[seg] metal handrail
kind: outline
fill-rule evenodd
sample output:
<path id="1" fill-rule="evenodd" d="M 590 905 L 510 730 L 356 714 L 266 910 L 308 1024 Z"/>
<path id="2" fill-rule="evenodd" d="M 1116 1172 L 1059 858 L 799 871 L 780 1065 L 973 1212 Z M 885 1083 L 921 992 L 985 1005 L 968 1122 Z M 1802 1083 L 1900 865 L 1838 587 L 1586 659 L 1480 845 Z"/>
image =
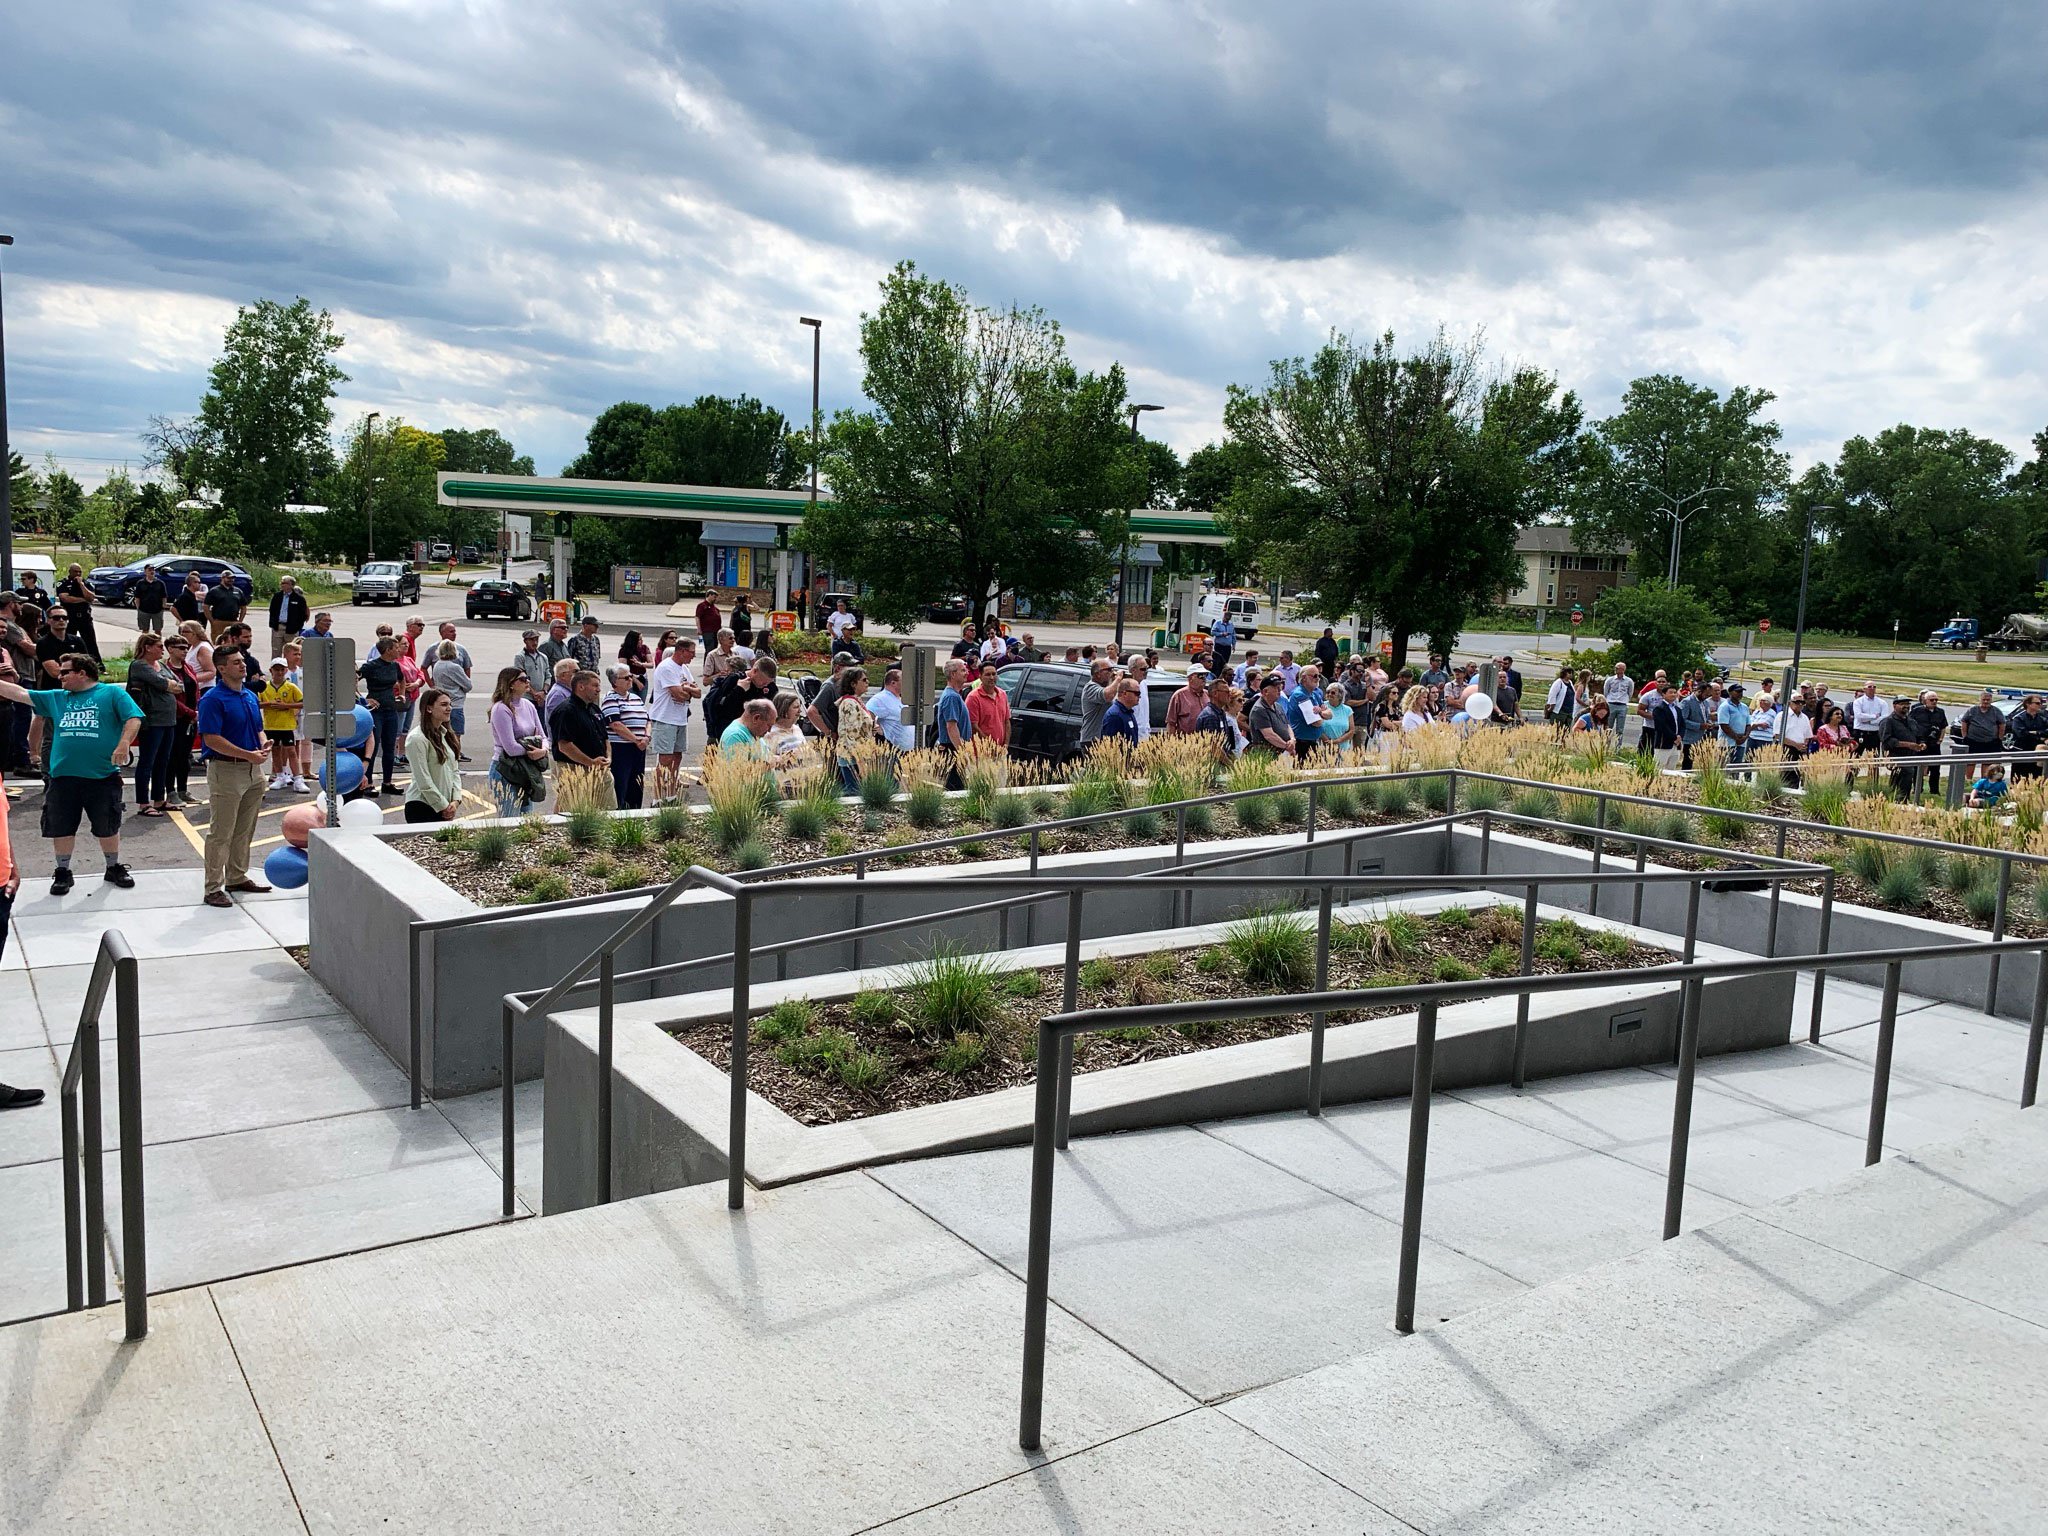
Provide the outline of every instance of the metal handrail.
<path id="1" fill-rule="evenodd" d="M 1704 986 L 1714 979 L 1793 972 L 1825 965 L 1825 954 L 1700 962 L 1694 960 L 1622 973 L 1569 973 L 1259 997 L 1076 1009 L 1070 993 L 1061 1011 L 1041 1019 L 1033 1124 L 1019 1442 L 1026 1452 L 1040 1449 L 1055 1165 L 1064 1102 L 1070 1089 L 1072 1042 L 1078 1034 L 1311 1012 L 1317 1018 L 1337 1008 L 1415 1004 L 1417 1012 L 1394 1325 L 1399 1333 L 1413 1332 L 1438 1012 L 1442 1005 L 1512 994 L 1522 997 L 1613 985 L 1616 976 L 1680 983 L 1682 997 L 1673 1114 L 1662 1237 L 1668 1241 L 1680 1232 Z M 1952 956 L 1956 946 L 1914 946 L 1864 953 L 1862 960 L 1886 964 L 1865 1149 L 1866 1167 L 1881 1159 L 1902 967 L 1909 961 Z M 2001 940 L 1982 946 L 1994 956 L 2033 952 L 2039 960 L 2019 1105 L 2030 1109 L 2036 1102 L 2048 1005 L 2048 939 Z M 1057 1059 L 1057 1072 L 1043 1069 Z"/>
<path id="2" fill-rule="evenodd" d="M 68 1312 L 107 1302 L 100 1041 L 100 1017 L 110 986 L 116 1005 L 117 1110 L 120 1140 L 123 1293 L 126 1339 L 139 1340 L 147 1333 L 147 1277 L 139 1038 L 140 1013 L 138 965 L 131 948 L 120 931 L 103 931 L 59 1089 Z M 80 1097 L 85 1117 L 81 1151 Z"/>
<path id="3" fill-rule="evenodd" d="M 554 985 L 539 993 L 507 993 L 502 1003 L 501 1168 L 503 1215 L 515 1215 L 515 1025 L 582 989 L 593 966 L 597 970 L 598 1008 L 596 1132 L 598 1203 L 610 1201 L 616 989 L 620 984 L 722 963 L 732 966 L 729 1063 L 728 1206 L 744 1206 L 752 971 L 754 959 L 931 922 L 927 915 L 801 937 L 757 948 L 751 942 L 754 903 L 762 898 L 845 891 L 844 881 L 821 878 L 739 881 L 697 865 L 676 882 L 679 888 L 702 883 L 733 896 L 733 947 L 725 954 L 622 974 L 616 970 L 615 953 L 654 920 L 650 910 L 609 938 Z M 1827 944 L 1835 872 L 1823 865 L 1759 855 L 1715 870 L 1646 870 L 1642 854 L 1665 839 L 1619 830 L 1607 835 L 1640 845 L 1634 870 L 1495 875 L 1486 868 L 1493 812 L 1472 812 L 1482 821 L 1481 870 L 1473 875 L 1309 874 L 1314 845 L 1304 844 L 1304 874 L 1260 876 L 1261 889 L 1315 893 L 1319 903 L 1317 923 L 1318 975 L 1325 975 L 1335 892 L 1380 889 L 1487 889 L 1499 883 L 1522 888 L 1525 904 L 1521 966 L 1525 975 L 1532 968 L 1537 893 L 1547 885 L 1585 885 L 1595 892 L 1608 885 L 1636 887 L 1638 909 L 1645 886 L 1678 883 L 1689 887 L 1684 956 L 1695 954 L 1700 892 L 1705 886 L 1740 876 L 1773 886 L 1817 877 L 1823 879 L 1822 946 Z M 1185 891 L 1243 889 L 1234 877 L 1178 867 L 1122 876 L 963 873 L 906 877 L 890 883 L 895 891 L 1015 892 L 1008 900 L 948 910 L 947 921 L 971 912 L 1064 898 L 1068 905 L 1064 992 L 1069 1008 L 1077 995 L 1082 903 L 1089 890 L 1126 890 L 1139 883 Z M 1320 1114 L 1324 1017 L 1314 1020 L 1308 1113 Z M 1522 1004 L 1516 1025 L 1514 1083 L 1521 1086 L 1526 1058 L 1527 1006 Z M 1586 829 L 1574 824 L 1511 817 L 1518 823 L 1577 835 Z M 1816 971 L 1812 1029 L 1818 1030 L 1826 975 Z M 1413 830 L 1414 823 L 1358 830 L 1357 837 Z M 1058 1143 L 1066 1145 L 1067 1109 L 1063 1098 Z M 1439 818 L 1448 836 L 1461 818 Z M 1775 949 L 1776 907 L 1774 899 L 1770 945 Z"/>
<path id="4" fill-rule="evenodd" d="M 1121 821 L 1145 812 L 1175 817 L 1176 851 L 1185 846 L 1187 811 L 1265 796 L 1298 793 L 1308 797 L 1304 840 L 1316 841 L 1318 800 L 1324 787 L 1442 779 L 1448 785 L 1447 810 L 1454 813 L 1460 780 L 1595 799 L 1602 809 L 1595 835 L 1621 835 L 1606 829 L 1605 806 L 1620 804 L 1697 817 L 1710 816 L 1777 829 L 1777 857 L 1783 858 L 1789 825 L 1783 817 L 1453 767 L 1332 774 L 1318 772 L 1274 785 L 1241 790 L 1220 790 L 1187 799 L 977 831 L 884 849 L 866 849 L 747 872 L 737 878 L 757 883 L 850 866 L 859 880 L 876 860 L 910 858 L 993 841 L 1027 841 L 1035 867 L 1044 834 Z M 424 935 L 647 897 L 666 910 L 691 884 L 688 872 L 665 884 L 409 922 L 409 1060 L 412 1108 L 423 1102 Z M 1853 838 L 1998 859 L 2002 865 L 1992 938 L 2004 937 L 2006 906 L 2013 864 L 2048 866 L 2048 856 L 1815 822 L 1800 822 L 1802 832 L 1836 839 Z M 1382 825 L 1412 830 L 1442 823 L 1435 818 Z M 584 960 L 576 980 L 588 977 L 596 952 Z M 1993 968 L 1989 994 L 1995 999 L 1997 971 Z"/>

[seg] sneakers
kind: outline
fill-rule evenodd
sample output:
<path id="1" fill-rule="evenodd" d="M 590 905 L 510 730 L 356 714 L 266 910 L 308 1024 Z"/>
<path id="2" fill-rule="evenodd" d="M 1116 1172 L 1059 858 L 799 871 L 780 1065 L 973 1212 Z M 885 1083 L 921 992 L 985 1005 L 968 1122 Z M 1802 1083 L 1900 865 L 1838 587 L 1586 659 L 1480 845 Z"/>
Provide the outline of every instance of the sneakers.
<path id="1" fill-rule="evenodd" d="M 266 789 L 273 791 L 290 786 L 290 776 L 282 771 L 273 775 Z"/>
<path id="2" fill-rule="evenodd" d="M 122 889 L 133 889 L 136 883 L 134 877 L 125 864 L 118 862 L 106 864 L 103 873 L 103 878 L 106 883 Z"/>
<path id="3" fill-rule="evenodd" d="M 290 782 L 291 789 L 299 793 L 311 793 L 313 786 L 304 777 L 294 776 Z"/>
<path id="4" fill-rule="evenodd" d="M 50 895 L 60 897 L 70 893 L 75 885 L 74 874 L 69 867 L 57 868 L 53 875 L 50 890 Z"/>

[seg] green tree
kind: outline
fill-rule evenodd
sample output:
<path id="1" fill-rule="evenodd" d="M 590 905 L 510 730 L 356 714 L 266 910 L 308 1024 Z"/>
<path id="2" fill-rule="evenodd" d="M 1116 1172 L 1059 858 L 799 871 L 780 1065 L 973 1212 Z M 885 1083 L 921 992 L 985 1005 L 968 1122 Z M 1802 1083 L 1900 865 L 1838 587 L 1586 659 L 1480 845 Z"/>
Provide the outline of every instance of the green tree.
<path id="1" fill-rule="evenodd" d="M 124 519 L 121 507 L 115 500 L 104 497 L 95 491 L 72 520 L 71 535 L 87 553 L 93 565 L 106 565 L 121 542 L 124 530 Z"/>
<path id="2" fill-rule="evenodd" d="M 643 402 L 620 402 L 600 413 L 587 433 L 585 451 L 562 470 L 565 477 L 613 480 L 641 480 L 646 440 L 654 419 L 654 409 Z"/>
<path id="3" fill-rule="evenodd" d="M 443 443 L 444 457 L 441 469 L 451 473 L 490 474 L 533 476 L 536 472 L 532 456 L 517 454 L 513 444 L 494 428 L 471 429 L 445 428 L 435 434 Z"/>
<path id="4" fill-rule="evenodd" d="M 9 450 L 7 468 L 11 519 L 17 529 L 36 527 L 42 500 L 42 490 L 36 473 L 18 451 Z"/>
<path id="5" fill-rule="evenodd" d="M 1132 445 L 1124 416 L 1125 384 L 1120 367 L 1098 376 L 1075 369 L 1058 325 L 1037 309 L 994 310 L 971 305 L 963 288 L 922 274 L 906 261 L 883 280 L 879 309 L 862 317 L 863 388 L 875 409 L 837 413 L 824 445 L 823 466 L 834 500 L 805 522 L 798 541 L 839 575 L 872 588 L 867 608 L 886 623 L 910 623 L 932 599 L 962 592 L 976 609 L 997 589 L 1013 591 L 1042 610 L 1092 602 L 1108 578 L 1132 506 L 1145 492 L 1145 458 Z"/>
<path id="6" fill-rule="evenodd" d="M 1719 626 L 1715 613 L 1688 588 L 1671 589 L 1654 580 L 1611 588 L 1598 599 L 1592 616 L 1595 627 L 1617 647 L 1635 679 L 1647 679 L 1660 667 L 1672 676 L 1707 664 L 1708 648 Z"/>
<path id="7" fill-rule="evenodd" d="M 1489 383 L 1482 379 L 1478 345 L 1454 349 L 1441 332 L 1418 353 L 1402 356 L 1390 331 L 1364 349 L 1338 333 L 1311 359 L 1277 360 L 1260 392 L 1232 386 L 1224 414 L 1240 467 L 1222 509 L 1236 559 L 1316 590 L 1315 611 L 1334 621 L 1361 610 L 1385 621 L 1399 665 L 1411 634 L 1428 633 L 1445 649 L 1473 610 L 1495 600 L 1518 576 L 1513 544 L 1520 527 L 1556 509 L 1576 471 L 1582 422 L 1578 403 L 1548 376 L 1526 368 Z"/>
<path id="8" fill-rule="evenodd" d="M 207 487 L 203 473 L 209 457 L 209 433 L 198 418 L 178 418 L 153 414 L 141 437 L 146 451 L 145 467 L 165 477 L 175 492 L 174 500 L 200 500 Z"/>
<path id="9" fill-rule="evenodd" d="M 315 311 L 302 296 L 288 306 L 265 298 L 239 310 L 225 337 L 222 354 L 212 367 L 197 419 L 204 436 L 192 471 L 222 494 L 224 505 L 234 513 L 247 546 L 262 556 L 281 553 L 296 529 L 283 506 L 314 501 L 314 486 L 334 467 L 329 437 L 333 389 L 348 377 L 333 360 L 343 343 L 326 310 Z"/>
<path id="10" fill-rule="evenodd" d="M 1737 387 L 1724 396 L 1676 376 L 1658 375 L 1634 380 L 1624 394 L 1621 412 L 1595 424 L 1569 511 L 1581 549 L 1602 553 L 1623 542 L 1634 546 L 1636 571 L 1644 577 L 1665 575 L 1673 536 L 1670 506 L 1711 487 L 1726 487 L 1686 503 L 1680 584 L 1693 586 L 1715 609 L 1731 617 L 1756 617 L 1743 610 L 1782 607 L 1788 551 L 1791 585 L 1796 588 L 1799 529 L 1788 526 L 1780 504 L 1788 479 L 1788 457 L 1779 449 L 1780 427 L 1764 413 L 1775 397 L 1769 391 Z"/>
<path id="11" fill-rule="evenodd" d="M 58 465 L 53 455 L 46 455 L 44 469 L 42 473 L 43 499 L 41 525 L 44 532 L 60 537 L 70 534 L 84 509 L 85 495 L 82 485 Z"/>
<path id="12" fill-rule="evenodd" d="M 169 489 L 160 483 L 151 480 L 139 488 L 129 515 L 128 527 L 130 539 L 141 546 L 145 554 L 178 552 L 190 542 L 187 526 L 190 520 L 181 514 Z"/>
<path id="13" fill-rule="evenodd" d="M 1859 436 L 1846 443 L 1833 470 L 1815 470 L 1802 480 L 1799 496 L 1833 508 L 1818 515 L 1827 537 L 1825 579 L 1814 582 L 1825 624 L 1884 634 L 1898 618 L 1906 635 L 1924 634 L 1958 612 L 1996 628 L 2009 610 L 2031 608 L 2036 568 L 2026 554 L 2025 500 L 2006 481 L 2013 455 L 2002 445 L 1966 431 L 1928 429 L 1899 425 L 1868 439 Z"/>
<path id="14" fill-rule="evenodd" d="M 431 536 L 443 525 L 445 509 L 437 505 L 436 471 L 441 467 L 444 450 L 441 438 L 398 419 L 383 429 L 366 433 L 360 426 L 346 439 L 346 457 L 319 483 L 317 499 L 327 510 L 307 517 L 302 530 L 308 553 L 319 558 L 353 561 L 376 554 L 388 559 L 408 554 L 413 541 Z"/>

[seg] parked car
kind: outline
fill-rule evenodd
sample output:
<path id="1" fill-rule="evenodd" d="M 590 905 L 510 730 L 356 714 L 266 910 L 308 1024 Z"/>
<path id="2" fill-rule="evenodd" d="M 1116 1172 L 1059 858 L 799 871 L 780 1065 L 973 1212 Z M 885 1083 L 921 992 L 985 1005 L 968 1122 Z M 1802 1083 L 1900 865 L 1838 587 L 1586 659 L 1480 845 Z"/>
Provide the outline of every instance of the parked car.
<path id="1" fill-rule="evenodd" d="M 421 594 L 421 578 L 411 562 L 398 560 L 380 560 L 366 563 L 356 572 L 351 602 L 356 607 L 368 602 L 410 603 L 418 604 Z"/>
<path id="2" fill-rule="evenodd" d="M 864 616 L 859 593 L 848 590 L 838 590 L 825 592 L 817 605 L 814 614 L 815 627 L 822 630 L 826 627 L 826 622 L 840 600 L 844 600 L 858 625 L 864 626 Z"/>
<path id="3" fill-rule="evenodd" d="M 246 598 L 253 598 L 253 583 L 249 574 L 234 562 L 203 556 L 162 555 L 132 562 L 126 565 L 94 568 L 85 579 L 97 602 L 109 606 L 122 607 L 132 604 L 132 588 L 140 580 L 144 566 L 153 566 L 172 597 L 183 587 L 189 573 L 196 571 L 209 589 L 225 578 L 240 588 Z"/>
<path id="4" fill-rule="evenodd" d="M 931 603 L 926 610 L 928 619 L 933 622 L 956 625 L 966 622 L 970 615 L 971 610 L 966 596 L 956 595 Z"/>
<path id="5" fill-rule="evenodd" d="M 1088 679 L 1087 668 L 1056 663 L 1035 663 L 1003 667 L 997 678 L 1010 699 L 1010 747 L 1013 754 L 1058 765 L 1081 753 L 1082 688 Z M 1185 675 L 1155 670 L 1146 679 L 1146 699 L 1152 730 L 1163 732 L 1171 693 L 1185 684 Z"/>
<path id="6" fill-rule="evenodd" d="M 479 545 L 469 544 L 461 547 L 458 553 L 458 563 L 471 565 L 483 563 L 483 555 Z"/>
<path id="7" fill-rule="evenodd" d="M 522 621 L 531 618 L 534 610 L 530 593 L 516 582 L 492 578 L 478 580 L 471 585 L 465 597 L 465 618 L 473 620 L 489 617 L 502 617 Z"/>
<path id="8" fill-rule="evenodd" d="M 437 540 L 430 544 L 428 550 L 428 557 L 431 562 L 436 563 L 446 562 L 451 556 L 453 552 L 453 546 L 446 540 Z"/>

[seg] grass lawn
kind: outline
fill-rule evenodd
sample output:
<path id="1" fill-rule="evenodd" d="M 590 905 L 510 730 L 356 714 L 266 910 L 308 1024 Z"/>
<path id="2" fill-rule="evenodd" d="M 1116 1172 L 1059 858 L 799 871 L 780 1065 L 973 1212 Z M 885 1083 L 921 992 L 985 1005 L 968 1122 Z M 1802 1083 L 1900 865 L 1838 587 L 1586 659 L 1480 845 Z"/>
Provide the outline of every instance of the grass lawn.
<path id="1" fill-rule="evenodd" d="M 2048 689 L 2048 663 L 2036 656 L 1992 653 L 1992 657 L 1980 665 L 1965 652 L 1871 658 L 1867 663 L 1853 658 L 1805 658 L 1801 668 L 1801 676 L 1835 685 L 1859 686 L 1866 679 L 1876 680 L 1883 690 L 1893 685 L 1940 688 L 1946 690 L 1973 690 L 1985 687 Z M 1790 655 L 1778 654 L 1761 664 L 1754 658 L 1743 676 L 1779 676 Z"/>

